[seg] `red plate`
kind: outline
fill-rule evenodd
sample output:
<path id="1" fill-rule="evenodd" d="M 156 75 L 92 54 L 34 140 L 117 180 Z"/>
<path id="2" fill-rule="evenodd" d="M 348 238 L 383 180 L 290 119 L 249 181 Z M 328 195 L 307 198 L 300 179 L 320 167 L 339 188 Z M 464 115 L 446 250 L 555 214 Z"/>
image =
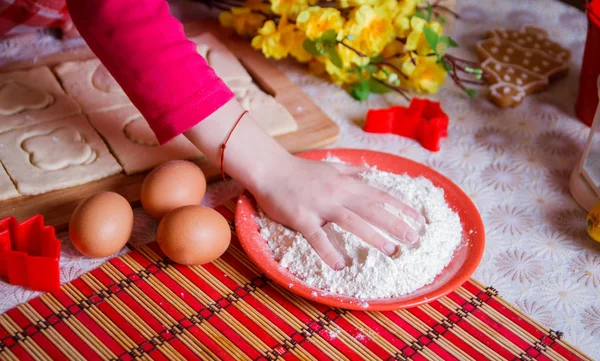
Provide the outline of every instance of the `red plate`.
<path id="1" fill-rule="evenodd" d="M 483 254 L 485 241 L 484 227 L 480 216 L 474 204 L 462 190 L 448 179 L 430 168 L 407 159 L 388 154 L 363 150 L 337 149 L 311 151 L 298 155 L 303 158 L 321 160 L 333 155 L 346 163 L 375 165 L 379 170 L 416 177 L 422 176 L 427 178 L 436 186 L 444 189 L 446 202 L 459 214 L 463 228 L 464 237 L 452 260 L 436 278 L 432 283 L 402 297 L 367 300 L 332 294 L 323 294 L 322 290 L 307 285 L 286 269 L 279 266 L 272 256 L 265 239 L 260 236 L 259 227 L 255 219 L 257 215 L 256 204 L 251 195 L 246 192 L 241 196 L 237 206 L 235 218 L 236 230 L 240 243 L 251 260 L 262 272 L 276 283 L 305 298 L 330 306 L 356 310 L 393 310 L 417 306 L 444 296 L 461 286 L 475 271 Z"/>

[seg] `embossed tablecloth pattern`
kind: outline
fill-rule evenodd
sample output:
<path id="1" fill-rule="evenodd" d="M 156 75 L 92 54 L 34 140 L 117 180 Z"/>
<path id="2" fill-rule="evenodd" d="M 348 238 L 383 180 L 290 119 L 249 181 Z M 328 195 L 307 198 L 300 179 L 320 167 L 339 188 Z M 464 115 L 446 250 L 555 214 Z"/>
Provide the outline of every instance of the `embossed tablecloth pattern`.
<path id="1" fill-rule="evenodd" d="M 568 188 L 569 175 L 582 151 L 589 129 L 576 120 L 573 112 L 587 25 L 585 14 L 556 1 L 542 0 L 461 0 L 462 21 L 458 22 L 454 35 L 464 47 L 453 52 L 473 59 L 473 44 L 489 29 L 501 26 L 517 27 L 523 24 L 537 25 L 548 30 L 552 38 L 573 51 L 569 76 L 555 83 L 546 91 L 527 98 L 517 109 L 498 109 L 482 97 L 471 101 L 450 83 L 434 98 L 440 100 L 451 118 L 449 137 L 444 141 L 440 153 L 430 153 L 411 140 L 389 135 L 369 135 L 361 130 L 365 112 L 369 109 L 405 102 L 395 94 L 375 97 L 364 103 L 355 102 L 343 91 L 333 85 L 305 73 L 303 69 L 291 64 L 280 65 L 294 81 L 341 127 L 341 137 L 336 147 L 364 148 L 392 153 L 424 163 L 452 179 L 468 193 L 480 210 L 487 230 L 487 248 L 475 278 L 487 285 L 495 286 L 504 297 L 547 327 L 563 331 L 566 339 L 596 359 L 600 359 L 600 245 L 588 239 L 584 227 L 585 212 L 573 201 Z M 67 235 L 63 234 L 62 279 L 67 282 L 100 265 L 103 260 L 91 260 L 78 255 L 71 245 Z M 33 292 L 1 283 L 0 288 L 0 311 L 4 311 L 37 295 Z M 154 239 L 155 222 L 140 210 L 136 210 L 136 225 L 132 239 L 134 243 L 144 243 Z M 236 194 L 240 189 L 234 182 L 211 185 L 204 203 L 209 205 L 218 203 Z"/>

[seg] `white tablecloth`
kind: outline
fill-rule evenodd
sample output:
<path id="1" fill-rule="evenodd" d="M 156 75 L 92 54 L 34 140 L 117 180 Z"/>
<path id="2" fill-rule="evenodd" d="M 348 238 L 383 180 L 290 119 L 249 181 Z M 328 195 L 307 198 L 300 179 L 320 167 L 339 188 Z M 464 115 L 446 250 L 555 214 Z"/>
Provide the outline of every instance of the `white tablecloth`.
<path id="1" fill-rule="evenodd" d="M 399 155 L 424 163 L 447 176 L 464 189 L 478 206 L 486 227 L 487 243 L 484 257 L 474 277 L 485 284 L 496 287 L 504 297 L 547 327 L 564 332 L 564 338 L 595 359 L 600 359 L 600 244 L 590 240 L 585 233 L 585 212 L 573 201 L 568 188 L 569 176 L 582 151 L 589 129 L 575 118 L 574 110 L 587 24 L 585 14 L 556 1 L 542 0 L 462 0 L 460 12 L 464 18 L 456 26 L 454 36 L 463 46 L 452 53 L 474 59 L 473 44 L 489 29 L 500 27 L 517 27 L 523 24 L 537 25 L 548 30 L 552 38 L 570 49 L 573 53 L 569 75 L 551 86 L 548 90 L 528 98 L 517 109 L 497 109 L 482 96 L 472 101 L 449 82 L 436 97 L 451 118 L 449 134 L 438 153 L 428 152 L 412 140 L 390 135 L 375 135 L 364 133 L 361 128 L 365 113 L 370 108 L 377 108 L 406 103 L 396 95 L 377 96 L 361 103 L 355 101 L 339 88 L 308 74 L 300 67 L 288 63 L 280 65 L 287 73 L 340 127 L 341 135 L 336 147 L 372 149 Z M 104 260 L 91 260 L 81 256 L 73 249 L 67 235 L 63 234 L 62 281 L 67 282 L 100 265 Z M 35 297 L 37 293 L 1 283 L 0 288 L 0 312 Z M 136 244 L 154 240 L 155 223 L 140 210 L 136 210 L 136 226 L 131 240 Z M 235 195 L 240 190 L 234 182 L 212 184 L 204 202 L 209 205 L 214 205 Z"/>

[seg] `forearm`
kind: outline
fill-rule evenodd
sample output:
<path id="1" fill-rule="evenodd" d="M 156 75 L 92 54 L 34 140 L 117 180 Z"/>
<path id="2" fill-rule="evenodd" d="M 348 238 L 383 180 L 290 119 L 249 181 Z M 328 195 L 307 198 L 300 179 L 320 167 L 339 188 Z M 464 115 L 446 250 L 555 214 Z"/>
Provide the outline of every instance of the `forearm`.
<path id="1" fill-rule="evenodd" d="M 252 192 L 258 192 L 261 185 L 261 180 L 268 176 L 272 177 L 277 170 L 276 163 L 280 167 L 285 163 L 285 159 L 291 155 L 283 148 L 256 123 L 250 114 L 246 114 L 234 128 L 235 123 L 244 110 L 237 101 L 233 99 L 220 108 L 200 123 L 185 133 L 186 137 L 194 144 L 211 160 L 216 164 L 220 164 L 221 152 L 221 146 L 233 128 L 231 136 L 226 145 L 224 161 L 224 170 L 231 176 Z"/>

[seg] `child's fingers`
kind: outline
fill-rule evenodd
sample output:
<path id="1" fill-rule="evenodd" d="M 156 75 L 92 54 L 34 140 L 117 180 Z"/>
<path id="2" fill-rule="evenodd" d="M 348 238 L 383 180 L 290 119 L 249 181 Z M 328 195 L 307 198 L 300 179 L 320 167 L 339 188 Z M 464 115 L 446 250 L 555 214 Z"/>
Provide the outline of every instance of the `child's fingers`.
<path id="1" fill-rule="evenodd" d="M 368 199 L 375 200 L 380 203 L 386 203 L 390 205 L 404 214 L 412 218 L 420 224 L 425 225 L 426 221 L 425 217 L 422 214 L 412 207 L 411 207 L 396 197 L 388 193 L 377 188 L 371 186 L 367 184 L 359 184 L 357 191 L 361 199 Z"/>
<path id="2" fill-rule="evenodd" d="M 322 259 L 327 264 L 334 270 L 342 270 L 346 265 L 344 259 L 340 253 L 335 248 L 328 238 L 324 230 L 316 223 L 298 227 L 297 230 L 306 238 L 313 248 Z"/>
<path id="3" fill-rule="evenodd" d="M 389 256 L 396 254 L 399 249 L 397 245 L 387 240 L 379 233 L 367 222 L 355 213 L 343 207 L 337 211 L 333 222 L 340 226 L 340 227 L 353 234 L 365 241 Z"/>
<path id="4" fill-rule="evenodd" d="M 418 233 L 414 231 L 410 225 L 405 222 L 400 218 L 384 209 L 380 204 L 376 202 L 357 199 L 349 204 L 348 208 L 360 216 L 366 221 L 379 228 L 400 242 L 407 244 L 413 244 L 417 242 L 419 238 Z"/>

